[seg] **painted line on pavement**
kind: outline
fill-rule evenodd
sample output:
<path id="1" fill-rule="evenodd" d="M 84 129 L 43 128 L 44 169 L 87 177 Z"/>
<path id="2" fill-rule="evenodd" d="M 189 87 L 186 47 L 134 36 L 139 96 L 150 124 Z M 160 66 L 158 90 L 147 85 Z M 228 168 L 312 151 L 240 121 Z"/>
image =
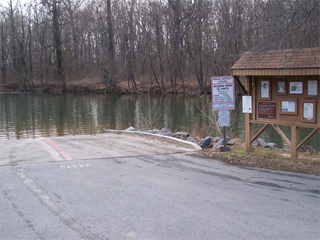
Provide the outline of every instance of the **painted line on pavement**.
<path id="1" fill-rule="evenodd" d="M 47 143 L 52 147 L 62 156 L 64 160 L 73 160 L 73 159 L 65 150 L 55 143 L 50 140 L 43 137 L 40 137 L 40 139 Z"/>

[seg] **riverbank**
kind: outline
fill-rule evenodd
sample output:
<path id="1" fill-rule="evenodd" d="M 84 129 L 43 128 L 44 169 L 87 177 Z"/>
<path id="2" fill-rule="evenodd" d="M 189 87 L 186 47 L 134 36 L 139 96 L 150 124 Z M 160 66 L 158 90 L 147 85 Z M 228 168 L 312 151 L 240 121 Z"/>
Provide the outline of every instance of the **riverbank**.
<path id="1" fill-rule="evenodd" d="M 6 139 L 35 138 L 39 135 L 46 137 L 87 134 L 98 134 L 104 129 L 124 129 L 131 125 L 141 129 L 150 129 L 166 127 L 176 131 L 186 131 L 200 142 L 205 136 L 219 136 L 216 125 L 208 117 L 212 113 L 210 96 L 191 96 L 166 94 L 154 96 L 132 94 L 122 95 L 90 94 L 8 94 L 0 95 L 1 110 L 0 129 L 0 139 Z M 257 166 L 256 158 L 261 156 L 252 155 L 252 163 L 248 163 L 248 155 L 242 154 L 241 149 L 235 161 L 232 154 L 227 153 L 226 162 L 230 162 L 245 166 Z M 234 135 L 230 127 L 230 137 L 244 139 L 243 134 L 244 116 L 239 114 L 239 120 L 235 121 Z M 276 142 L 280 148 L 285 147 L 273 127 L 266 129 L 266 135 L 262 135 L 267 142 Z M 306 143 L 319 151 L 319 132 Z M 273 166 L 268 166 L 265 161 L 261 161 L 265 168 L 277 169 L 282 170 Z M 273 150 L 269 149 L 264 154 L 268 157 Z M 290 153 L 279 150 L 280 156 Z M 311 130 L 303 133 L 302 136 L 307 136 Z M 220 155 L 214 158 L 223 158 L 224 154 Z M 232 152 L 236 149 L 237 145 L 233 145 Z M 311 170 L 306 171 L 309 173 L 313 171 L 311 163 Z M 237 159 L 244 156 L 241 162 Z M 314 157 L 313 153 L 306 157 Z M 274 138 L 266 138 L 270 135 Z M 300 163 L 297 167 L 301 169 Z M 299 153 L 300 157 L 304 153 Z M 298 172 L 307 172 L 299 170 Z M 292 160 L 288 157 L 289 162 Z"/>
<path id="2" fill-rule="evenodd" d="M 254 148 L 252 152 L 246 152 L 244 143 L 239 139 L 232 139 L 228 141 L 228 146 L 231 151 L 221 152 L 218 150 L 222 140 L 220 138 L 215 142 L 205 143 L 207 138 L 197 142 L 195 139 L 201 139 L 198 137 L 191 138 L 189 133 L 183 132 L 172 133 L 171 131 L 167 129 L 143 131 L 138 131 L 131 127 L 123 131 L 105 130 L 110 133 L 137 135 L 135 136 L 150 138 L 156 138 L 170 143 L 181 145 L 181 142 L 202 146 L 197 149 L 199 154 L 208 159 L 221 161 L 227 164 L 244 167 L 252 167 L 273 170 L 283 171 L 316 175 L 320 176 L 320 153 L 314 150 L 300 151 L 298 159 L 291 159 L 289 151 L 281 149 L 277 150 L 270 148 L 265 148 L 261 145 Z"/>
<path id="3" fill-rule="evenodd" d="M 290 153 L 282 150 L 278 150 L 266 149 L 262 147 L 257 147 L 251 152 L 246 152 L 245 148 L 243 143 L 240 144 L 231 146 L 231 151 L 225 152 L 214 151 L 211 149 L 204 149 L 202 152 L 203 155 L 208 158 L 221 161 L 227 164 L 244 167 L 251 167 L 274 170 L 308 174 L 316 175 L 320 176 L 320 154 L 308 152 L 299 152 L 299 159 L 290 159 Z"/>
<path id="4" fill-rule="evenodd" d="M 199 88 L 196 82 L 190 81 L 185 81 L 184 85 L 181 83 L 177 83 L 175 88 L 171 87 L 170 83 L 165 83 L 163 90 L 160 85 L 155 84 L 151 84 L 146 81 L 142 80 L 137 82 L 136 89 L 133 89 L 132 86 L 127 83 L 123 82 L 118 83 L 118 89 L 117 94 L 131 94 L 129 93 L 140 94 L 149 93 L 154 94 L 158 94 L 162 93 L 167 94 L 179 93 L 192 94 L 200 94 Z M 41 83 L 35 82 L 32 87 L 23 88 L 23 86 L 18 83 L 12 83 L 0 84 L 0 92 L 6 93 L 13 92 L 34 92 L 57 93 L 61 93 L 62 89 L 60 85 L 56 83 Z M 105 84 L 99 80 L 88 80 L 84 79 L 78 81 L 76 80 L 68 81 L 66 85 L 66 93 L 94 93 L 105 94 Z M 210 93 L 210 86 L 209 82 L 206 88 L 206 93 Z"/>

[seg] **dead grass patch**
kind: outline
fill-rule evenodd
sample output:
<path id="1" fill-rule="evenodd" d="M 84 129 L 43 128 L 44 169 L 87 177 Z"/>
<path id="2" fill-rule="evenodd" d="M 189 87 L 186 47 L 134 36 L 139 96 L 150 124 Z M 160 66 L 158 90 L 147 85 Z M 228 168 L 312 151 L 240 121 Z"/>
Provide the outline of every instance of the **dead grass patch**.
<path id="1" fill-rule="evenodd" d="M 203 150 L 203 154 L 207 157 L 212 159 L 219 160 L 225 163 L 233 165 L 242 166 L 253 167 L 276 170 L 293 172 L 309 174 L 316 175 L 320 175 L 320 154 L 318 154 L 307 152 L 300 152 L 298 159 L 290 159 L 290 153 L 279 150 L 275 150 L 265 149 L 261 147 L 256 148 L 251 152 L 246 152 L 243 145 L 240 144 L 232 147 L 232 151 L 228 152 L 216 152 L 211 149 Z"/>

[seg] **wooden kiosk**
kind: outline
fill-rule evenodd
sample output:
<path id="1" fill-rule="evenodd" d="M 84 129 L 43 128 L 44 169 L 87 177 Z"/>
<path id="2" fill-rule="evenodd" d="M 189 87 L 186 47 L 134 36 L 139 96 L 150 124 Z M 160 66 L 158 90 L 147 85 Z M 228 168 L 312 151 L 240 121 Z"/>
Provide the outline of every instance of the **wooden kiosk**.
<path id="1" fill-rule="evenodd" d="M 252 142 L 271 124 L 291 149 L 291 158 L 298 158 L 299 148 L 313 135 L 320 129 L 320 47 L 316 48 L 292 49 L 269 51 L 257 54 L 249 52 L 246 53 L 231 67 L 232 73 L 245 95 L 252 96 L 252 113 L 245 113 L 245 142 L 247 151 L 252 151 Z M 299 127 L 306 127 L 314 129 L 305 139 L 299 142 Z M 291 140 L 287 137 L 279 127 L 279 125 L 284 125 L 291 126 Z M 252 128 L 254 123 L 265 124 L 255 136 L 252 135 Z M 245 88 L 240 81 L 239 76 L 245 76 Z"/>

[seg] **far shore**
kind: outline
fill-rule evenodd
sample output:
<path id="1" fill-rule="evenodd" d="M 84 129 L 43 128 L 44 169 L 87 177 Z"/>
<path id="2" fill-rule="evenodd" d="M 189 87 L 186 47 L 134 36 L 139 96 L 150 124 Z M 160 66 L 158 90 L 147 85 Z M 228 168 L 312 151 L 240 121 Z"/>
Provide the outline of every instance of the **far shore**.
<path id="1" fill-rule="evenodd" d="M 137 87 L 134 89 L 126 83 L 122 82 L 118 84 L 118 89 L 116 94 L 176 94 L 185 94 L 200 95 L 199 86 L 195 83 L 190 81 L 186 81 L 184 85 L 181 83 L 177 83 L 176 87 L 174 88 L 168 83 L 165 84 L 164 89 L 159 85 L 155 84 L 151 84 L 148 82 L 140 81 L 142 82 L 137 82 Z M 8 94 L 32 92 L 57 93 L 62 93 L 62 89 L 60 85 L 56 83 L 48 83 L 44 84 L 36 83 L 31 87 L 24 87 L 18 83 L 8 83 L 4 84 L 0 84 L 0 93 Z M 70 93 L 90 93 L 105 94 L 105 84 L 100 82 L 94 82 L 80 80 L 80 81 L 73 80 L 67 83 L 65 92 Z M 205 94 L 211 94 L 210 82 L 208 82 L 206 88 Z"/>

